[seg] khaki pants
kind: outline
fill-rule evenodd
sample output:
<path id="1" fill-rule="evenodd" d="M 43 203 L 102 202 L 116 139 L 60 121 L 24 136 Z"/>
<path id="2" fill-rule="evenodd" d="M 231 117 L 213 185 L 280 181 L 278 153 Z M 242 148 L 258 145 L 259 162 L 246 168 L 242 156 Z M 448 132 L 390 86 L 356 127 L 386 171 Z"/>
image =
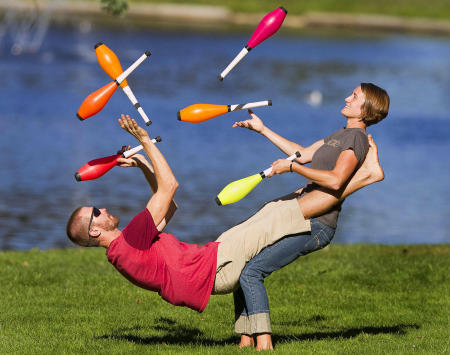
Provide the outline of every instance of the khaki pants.
<path id="1" fill-rule="evenodd" d="M 295 197 L 285 200 L 277 200 L 268 203 L 249 219 L 223 233 L 216 241 L 220 243 L 218 247 L 216 277 L 212 293 L 217 294 L 231 293 L 238 287 L 240 274 L 248 261 L 259 253 L 264 248 L 274 243 L 280 239 L 288 235 L 301 233 L 311 231 L 310 220 L 305 220 L 301 212 L 297 199 Z"/>

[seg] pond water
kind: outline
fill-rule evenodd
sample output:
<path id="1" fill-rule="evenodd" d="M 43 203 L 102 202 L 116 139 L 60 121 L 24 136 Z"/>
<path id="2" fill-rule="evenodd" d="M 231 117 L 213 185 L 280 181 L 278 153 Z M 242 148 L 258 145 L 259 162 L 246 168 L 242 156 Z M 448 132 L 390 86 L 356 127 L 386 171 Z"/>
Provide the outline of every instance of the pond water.
<path id="1" fill-rule="evenodd" d="M 99 114 L 83 122 L 77 120 L 75 113 L 86 95 L 110 81 L 97 62 L 93 46 L 100 40 L 112 48 L 126 68 L 148 48 L 153 55 L 135 71 L 128 81 L 153 123 L 148 129 L 152 136 L 159 135 L 164 139 L 159 145 L 181 184 L 176 199 L 180 207 L 167 230 L 182 240 L 203 243 L 215 239 L 221 232 L 249 216 L 266 201 L 294 190 L 306 182 L 303 178 L 289 174 L 265 180 L 244 199 L 234 205 L 218 207 L 213 198 L 228 183 L 263 170 L 273 161 L 284 155 L 262 137 L 250 131 L 231 127 L 234 121 L 246 119 L 247 112 L 236 112 L 199 124 L 193 124 L 177 121 L 176 111 L 195 103 L 235 104 L 271 99 L 274 106 L 254 109 L 269 127 L 290 140 L 307 145 L 342 127 L 346 122 L 339 113 L 345 98 L 360 82 L 373 82 L 385 88 L 391 96 L 391 108 L 388 119 L 369 129 L 379 146 L 381 162 L 387 176 L 384 181 L 361 190 L 345 202 L 334 243 L 444 243 L 450 241 L 450 206 L 449 202 L 450 148 L 450 39 L 389 34 L 377 35 L 350 35 L 278 34 L 256 48 L 221 83 L 215 78 L 248 40 L 249 30 L 231 33 L 171 31 L 120 28 L 115 30 L 94 27 L 90 29 L 51 27 L 46 34 L 40 50 L 33 54 L 11 55 L 7 36 L 0 43 L 0 70 L 4 84 L 0 87 L 1 147 L 3 155 L 0 173 L 0 250 L 65 247 L 73 246 L 65 235 L 65 223 L 72 210 L 83 204 L 109 208 L 112 213 L 120 216 L 122 228 L 143 208 L 150 195 L 148 187 L 138 169 L 114 169 L 100 179 L 77 183 L 72 174 L 90 159 L 114 154 L 122 144 L 137 145 L 136 141 L 119 128 L 116 119 L 121 112 L 135 115 L 135 111 L 124 94 L 118 90 Z M 310 95 L 314 91 L 321 93 L 321 102 L 311 102 Z"/>

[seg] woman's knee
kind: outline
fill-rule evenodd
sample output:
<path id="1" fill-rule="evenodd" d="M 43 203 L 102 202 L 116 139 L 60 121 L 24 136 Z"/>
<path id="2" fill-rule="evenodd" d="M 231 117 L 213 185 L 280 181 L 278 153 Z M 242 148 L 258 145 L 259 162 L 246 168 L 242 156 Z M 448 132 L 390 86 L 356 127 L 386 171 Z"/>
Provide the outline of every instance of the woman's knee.
<path id="1" fill-rule="evenodd" d="M 241 285 L 243 284 L 247 284 L 251 282 L 251 280 L 256 281 L 263 281 L 264 278 L 262 270 L 254 263 L 249 262 L 246 266 L 241 273 L 240 278 L 239 280 Z"/>

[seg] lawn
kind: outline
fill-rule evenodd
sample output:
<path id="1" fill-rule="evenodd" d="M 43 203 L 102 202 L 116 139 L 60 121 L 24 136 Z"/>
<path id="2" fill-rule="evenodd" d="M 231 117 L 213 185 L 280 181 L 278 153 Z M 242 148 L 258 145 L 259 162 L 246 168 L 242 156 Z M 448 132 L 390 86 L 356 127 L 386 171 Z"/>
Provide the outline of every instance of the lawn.
<path id="1" fill-rule="evenodd" d="M 202 314 L 186 309 L 172 306 L 160 299 L 158 295 L 138 288 L 126 281 L 106 260 L 103 249 L 68 249 L 62 250 L 15 252 L 0 252 L 0 354 L 154 354 L 158 353 L 171 354 L 221 354 L 254 352 L 253 348 L 239 351 L 236 345 L 239 338 L 233 333 L 233 316 L 232 295 L 212 296 L 209 304 Z M 302 258 L 268 278 L 266 282 L 270 299 L 276 353 L 285 354 L 305 353 L 316 354 L 426 354 L 449 353 L 450 285 L 450 245 L 432 245 L 382 246 L 381 245 L 334 245 Z"/>
<path id="2" fill-rule="evenodd" d="M 296 0 L 286 0 L 275 2 L 272 0 L 168 0 L 132 0 L 128 3 L 146 2 L 151 3 L 173 3 L 211 5 L 225 6 L 235 12 L 259 12 L 264 13 L 279 6 L 284 6 L 289 12 L 289 14 L 301 14 L 307 12 L 330 12 L 353 13 L 376 14 L 411 17 L 423 17 L 445 19 L 450 19 L 450 0 L 398 0 L 394 1 L 390 0 L 365 1 L 357 0 L 304 0 L 300 1 Z"/>

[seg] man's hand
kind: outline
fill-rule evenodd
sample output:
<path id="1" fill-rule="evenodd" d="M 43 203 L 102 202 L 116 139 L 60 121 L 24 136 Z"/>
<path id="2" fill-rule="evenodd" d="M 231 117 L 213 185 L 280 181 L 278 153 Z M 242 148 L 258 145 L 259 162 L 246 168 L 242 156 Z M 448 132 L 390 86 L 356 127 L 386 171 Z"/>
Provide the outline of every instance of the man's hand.
<path id="1" fill-rule="evenodd" d="M 126 115 L 122 114 L 118 121 L 122 129 L 123 129 L 132 135 L 141 143 L 146 139 L 150 139 L 147 131 L 138 125 L 134 119 L 131 119 L 129 115 Z"/>
<path id="2" fill-rule="evenodd" d="M 269 177 L 269 178 L 276 174 L 282 174 L 286 172 L 290 171 L 290 167 L 291 161 L 286 159 L 279 159 L 272 163 L 272 171 L 266 176 Z"/>
<path id="3" fill-rule="evenodd" d="M 142 163 L 143 159 L 145 160 L 144 156 L 140 154 L 136 154 L 131 157 L 127 158 L 119 158 L 117 161 L 118 166 L 123 167 L 139 167 Z"/>
<path id="4" fill-rule="evenodd" d="M 251 119 L 234 123 L 232 127 L 241 127 L 256 131 L 257 132 L 261 134 L 264 128 L 264 125 L 261 119 L 250 110 L 248 110 L 248 112 L 251 117 Z"/>
<path id="5" fill-rule="evenodd" d="M 133 157 L 125 158 L 122 157 L 117 159 L 118 166 L 123 167 L 133 167 L 137 166 L 137 162 L 134 158 L 137 156 L 135 154 Z M 122 148 L 116 152 L 118 153 L 116 154 L 123 154 L 123 153 L 131 148 L 130 146 L 122 146 Z"/>
<path id="6" fill-rule="evenodd" d="M 131 148 L 131 146 L 121 146 L 123 147 L 119 150 L 118 150 L 116 154 L 123 154 L 123 153 Z"/>

